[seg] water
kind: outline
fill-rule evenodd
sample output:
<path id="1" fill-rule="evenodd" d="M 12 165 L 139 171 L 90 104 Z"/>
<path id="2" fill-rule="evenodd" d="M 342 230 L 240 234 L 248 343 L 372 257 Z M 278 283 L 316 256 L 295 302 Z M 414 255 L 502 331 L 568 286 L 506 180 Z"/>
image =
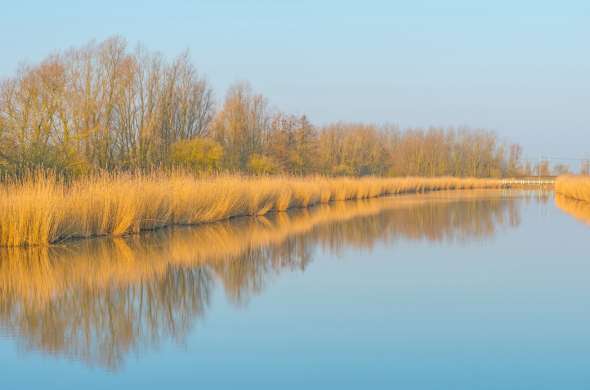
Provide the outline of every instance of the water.
<path id="1" fill-rule="evenodd" d="M 341 388 L 346 389 L 587 389 L 590 385 L 590 262 L 586 251 L 590 226 L 563 211 L 584 209 L 560 201 L 558 209 L 550 193 L 482 191 L 423 195 L 338 204 L 257 219 L 245 219 L 193 228 L 178 228 L 117 240 L 102 239 L 81 241 L 54 248 L 1 250 L 0 268 L 0 389 L 206 388 L 307 389 Z"/>

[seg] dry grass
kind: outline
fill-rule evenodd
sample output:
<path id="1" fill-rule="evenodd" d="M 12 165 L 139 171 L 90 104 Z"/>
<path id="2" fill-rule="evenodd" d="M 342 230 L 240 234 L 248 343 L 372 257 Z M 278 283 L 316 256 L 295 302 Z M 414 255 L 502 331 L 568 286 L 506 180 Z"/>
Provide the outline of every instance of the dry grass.
<path id="1" fill-rule="evenodd" d="M 190 225 L 222 220 L 238 216 L 263 215 L 271 211 L 283 211 L 290 208 L 301 208 L 334 201 L 361 199 L 398 194 L 441 190 L 495 188 L 506 186 L 501 180 L 445 178 L 325 178 L 321 177 L 303 178 L 270 177 L 254 178 L 227 176 L 197 179 L 189 175 L 177 174 L 154 174 L 146 176 L 122 174 L 118 175 L 106 175 L 82 179 L 66 185 L 52 176 L 36 175 L 24 180 L 0 185 L 0 246 L 14 246 L 45 245 L 69 239 L 107 235 L 118 236 L 174 225 Z"/>
<path id="2" fill-rule="evenodd" d="M 567 197 L 587 202 L 590 202 L 590 176 L 576 176 L 569 175 L 565 176 L 561 176 L 556 179 L 555 188 L 556 193 Z"/>

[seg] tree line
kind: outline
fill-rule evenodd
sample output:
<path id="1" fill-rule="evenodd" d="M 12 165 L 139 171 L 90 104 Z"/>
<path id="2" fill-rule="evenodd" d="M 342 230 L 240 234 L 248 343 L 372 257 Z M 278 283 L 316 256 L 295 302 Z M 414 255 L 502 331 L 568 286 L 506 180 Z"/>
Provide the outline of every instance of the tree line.
<path id="1" fill-rule="evenodd" d="M 216 104 L 212 88 L 191 62 L 187 52 L 168 62 L 163 56 L 140 47 L 130 50 L 123 39 L 115 37 L 100 43 L 94 43 L 54 54 L 35 66 L 22 66 L 14 77 L 4 80 L 0 85 L 0 172 L 11 175 L 42 168 L 51 169 L 66 175 L 78 175 L 101 171 L 147 171 L 160 168 L 179 167 L 200 172 L 235 172 L 255 174 L 325 175 L 440 176 L 444 175 L 487 177 L 517 176 L 535 170 L 522 162 L 522 147 L 501 141 L 493 132 L 477 129 L 418 128 L 401 130 L 397 126 L 339 122 L 321 126 L 313 125 L 305 115 L 299 116 L 270 109 L 267 99 L 245 83 L 238 83 L 231 87 L 220 104 Z"/>

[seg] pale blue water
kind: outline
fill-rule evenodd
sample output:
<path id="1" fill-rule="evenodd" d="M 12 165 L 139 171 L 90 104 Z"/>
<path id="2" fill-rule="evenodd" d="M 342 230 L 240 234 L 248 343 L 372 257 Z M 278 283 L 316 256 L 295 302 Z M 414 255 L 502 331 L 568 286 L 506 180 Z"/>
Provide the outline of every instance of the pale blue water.
<path id="1" fill-rule="evenodd" d="M 551 197 L 540 200 L 535 193 L 515 196 L 498 195 L 419 204 L 398 210 L 323 225 L 305 233 L 289 235 L 282 243 L 251 249 L 249 257 L 217 259 L 217 267 L 205 264 L 185 267 L 177 276 L 171 264 L 163 281 L 151 290 L 161 295 L 157 305 L 151 299 L 130 298 L 125 305 L 116 303 L 133 288 L 148 297 L 149 281 L 144 279 L 122 289 L 93 287 L 81 299 L 78 290 L 70 288 L 71 300 L 56 296 L 42 308 L 30 309 L 17 294 L 0 301 L 0 389 L 112 389 L 116 388 L 295 389 L 590 389 L 590 260 L 587 249 L 590 238 L 590 227 L 557 209 Z M 133 319 L 133 313 L 150 313 L 162 324 Z M 143 337 L 122 337 L 111 332 L 133 329 Z M 244 265 L 224 274 L 222 267 L 240 260 Z M 78 323 L 61 333 L 53 323 Z M 51 320 L 39 320 L 38 312 L 51 313 Z M 92 305 L 100 308 L 87 315 L 79 315 Z M 128 320 L 127 326 L 113 326 L 121 318 Z M 76 308 L 66 311 L 61 306 L 69 303 Z M 235 289 L 226 287 L 236 280 Z M 184 300 L 184 291 L 193 298 Z"/>

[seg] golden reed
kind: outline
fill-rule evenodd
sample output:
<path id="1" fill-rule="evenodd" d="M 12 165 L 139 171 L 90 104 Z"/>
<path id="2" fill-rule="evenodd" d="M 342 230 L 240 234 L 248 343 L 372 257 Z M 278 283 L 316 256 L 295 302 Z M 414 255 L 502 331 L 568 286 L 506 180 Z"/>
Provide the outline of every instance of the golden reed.
<path id="1" fill-rule="evenodd" d="M 581 201 L 590 202 L 590 176 L 577 176 L 567 175 L 565 176 L 560 176 L 556 179 L 555 188 L 556 193 L 570 198 L 576 199 Z"/>
<path id="2" fill-rule="evenodd" d="M 303 208 L 335 201 L 362 199 L 405 193 L 413 193 L 442 190 L 498 188 L 507 186 L 501 180 L 466 178 L 335 178 L 313 177 L 303 178 L 281 177 L 263 177 L 255 178 L 235 176 L 200 178 L 181 173 L 166 174 L 157 173 L 149 175 L 117 174 L 83 178 L 67 184 L 52 175 L 37 174 L 26 179 L 0 184 L 0 246 L 18 246 L 45 245 L 60 242 L 68 239 L 110 235 L 118 236 L 175 225 L 190 225 L 218 221 L 239 216 L 263 215 L 271 211 L 284 211 L 291 208 Z"/>

